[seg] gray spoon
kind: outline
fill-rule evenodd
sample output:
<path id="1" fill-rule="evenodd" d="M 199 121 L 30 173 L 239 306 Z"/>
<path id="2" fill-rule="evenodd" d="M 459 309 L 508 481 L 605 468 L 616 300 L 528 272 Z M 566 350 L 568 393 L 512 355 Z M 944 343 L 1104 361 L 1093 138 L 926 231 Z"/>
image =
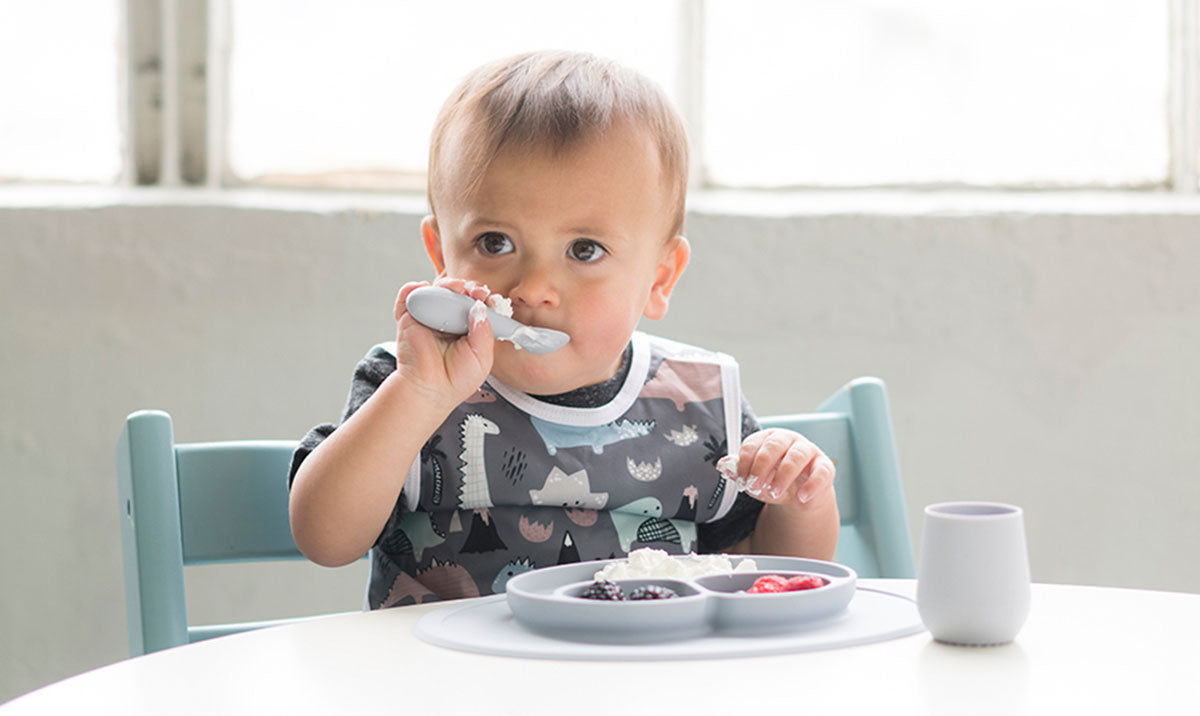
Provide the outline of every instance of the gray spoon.
<path id="1" fill-rule="evenodd" d="M 462 335 L 468 333 L 469 311 L 476 299 L 440 287 L 426 286 L 414 290 L 406 297 L 406 309 L 419 322 L 432 329 L 454 335 Z M 570 339 L 568 334 L 553 329 L 528 326 L 500 314 L 488 306 L 487 315 L 496 339 L 510 341 L 517 347 L 535 354 L 549 353 L 564 346 Z"/>

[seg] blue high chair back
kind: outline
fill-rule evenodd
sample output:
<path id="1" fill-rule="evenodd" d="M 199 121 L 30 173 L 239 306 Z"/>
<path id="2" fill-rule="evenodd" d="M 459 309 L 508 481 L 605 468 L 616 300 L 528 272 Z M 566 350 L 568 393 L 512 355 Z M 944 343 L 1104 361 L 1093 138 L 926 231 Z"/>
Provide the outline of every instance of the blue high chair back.
<path id="1" fill-rule="evenodd" d="M 850 382 L 825 401 L 815 413 L 761 417 L 761 426 L 791 429 L 807 437 L 833 459 L 836 467 L 835 488 L 841 523 L 835 560 L 856 570 L 860 577 L 915 578 L 914 561 L 898 458 L 884 383 L 876 378 L 862 377 Z"/>
<path id="2" fill-rule="evenodd" d="M 241 441 L 175 444 L 170 416 L 162 411 L 140 411 L 129 415 L 119 438 L 117 452 L 118 488 L 130 652 L 133 656 L 226 634 L 296 621 L 289 619 L 208 626 L 189 626 L 187 621 L 184 576 L 184 566 L 210 563 L 304 559 L 292 539 L 289 522 L 287 477 L 296 441 Z"/>

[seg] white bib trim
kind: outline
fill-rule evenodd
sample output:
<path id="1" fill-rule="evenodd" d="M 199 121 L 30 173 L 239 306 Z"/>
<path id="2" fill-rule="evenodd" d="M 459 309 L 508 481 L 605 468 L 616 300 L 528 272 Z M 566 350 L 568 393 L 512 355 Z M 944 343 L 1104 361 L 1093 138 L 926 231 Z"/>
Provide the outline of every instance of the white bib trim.
<path id="1" fill-rule="evenodd" d="M 621 388 L 615 397 L 605 405 L 593 408 L 569 407 L 548 403 L 506 385 L 491 375 L 486 382 L 500 395 L 516 407 L 530 415 L 559 424 L 581 427 L 596 427 L 615 421 L 628 411 L 638 397 L 647 378 L 650 362 L 650 352 L 648 338 L 644 333 L 634 332 L 631 337 L 632 353 L 630 369 Z"/>

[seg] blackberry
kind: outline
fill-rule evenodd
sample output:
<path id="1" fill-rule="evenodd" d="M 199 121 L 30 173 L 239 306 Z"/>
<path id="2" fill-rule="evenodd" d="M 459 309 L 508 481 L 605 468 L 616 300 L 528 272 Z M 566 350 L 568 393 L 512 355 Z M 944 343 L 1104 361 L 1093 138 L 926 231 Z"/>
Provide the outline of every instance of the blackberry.
<path id="1" fill-rule="evenodd" d="M 633 590 L 629 596 L 629 600 L 648 600 L 667 599 L 674 598 L 678 596 L 676 592 L 669 588 L 657 585 L 646 585 Z"/>
<path id="2" fill-rule="evenodd" d="M 620 587 L 616 583 L 605 580 L 597 580 L 590 585 L 579 595 L 581 598 L 588 599 L 610 601 L 623 601 L 625 597 Z"/>

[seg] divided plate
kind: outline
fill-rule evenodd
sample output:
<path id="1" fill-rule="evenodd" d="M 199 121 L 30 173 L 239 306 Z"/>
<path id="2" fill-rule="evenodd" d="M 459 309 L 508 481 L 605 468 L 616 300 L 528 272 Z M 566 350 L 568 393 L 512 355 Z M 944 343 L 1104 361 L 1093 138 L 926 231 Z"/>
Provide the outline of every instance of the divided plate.
<path id="1" fill-rule="evenodd" d="M 518 622 L 532 630 L 565 639 L 603 643 L 641 643 L 693 638 L 715 631 L 733 634 L 757 634 L 798 629 L 842 612 L 854 596 L 857 578 L 855 571 L 837 563 L 799 558 L 745 555 L 757 563 L 757 571 L 679 579 L 661 578 L 613 580 L 628 594 L 634 587 L 654 583 L 673 589 L 681 596 L 666 600 L 616 601 L 587 600 L 576 596 L 593 581 L 596 572 L 621 559 L 570 564 L 534 570 L 515 576 L 506 584 L 507 603 Z M 829 582 L 820 588 L 793 592 L 750 594 L 744 592 L 758 577 L 768 574 L 790 575 L 818 574 Z"/>

